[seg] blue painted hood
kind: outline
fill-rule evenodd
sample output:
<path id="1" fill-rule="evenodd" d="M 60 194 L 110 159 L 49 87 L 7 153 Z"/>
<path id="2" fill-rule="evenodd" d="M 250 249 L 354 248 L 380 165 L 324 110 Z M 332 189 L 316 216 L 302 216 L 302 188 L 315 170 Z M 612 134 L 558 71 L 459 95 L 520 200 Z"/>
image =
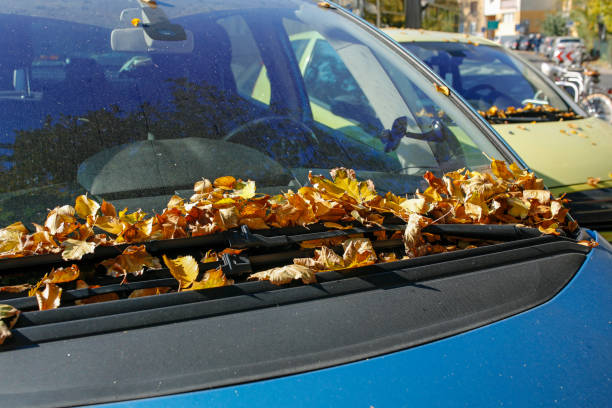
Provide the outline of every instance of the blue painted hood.
<path id="1" fill-rule="evenodd" d="M 106 405 L 110 407 L 180 407 L 191 406 L 214 407 L 302 407 L 325 406 L 369 407 L 462 406 L 485 407 L 499 406 L 530 407 L 536 406 L 599 407 L 608 406 L 612 398 L 612 353 L 612 245 L 597 235 L 600 245 L 592 250 L 580 270 L 568 285 L 552 300 L 528 311 L 478 329 L 418 347 L 367 360 L 312 372 L 226 388 Z"/>

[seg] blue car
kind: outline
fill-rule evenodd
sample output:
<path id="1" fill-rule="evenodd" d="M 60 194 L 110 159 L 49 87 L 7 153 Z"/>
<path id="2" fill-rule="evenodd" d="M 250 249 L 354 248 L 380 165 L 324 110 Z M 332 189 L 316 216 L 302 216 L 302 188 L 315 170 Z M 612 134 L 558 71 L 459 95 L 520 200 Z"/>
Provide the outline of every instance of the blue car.
<path id="1" fill-rule="evenodd" d="M 438 224 L 429 236 L 488 244 L 403 259 L 404 244 L 386 233 L 403 230 L 405 223 L 392 219 L 344 230 L 325 222 L 286 227 L 266 218 L 264 227 L 243 223 L 220 232 L 205 228 L 191 212 L 188 235 L 176 225 L 164 224 L 163 239 L 145 241 L 146 251 L 158 258 L 190 256 L 206 264 L 211 251 L 234 248 L 214 262 L 235 284 L 184 292 L 167 267 L 155 263 L 143 273 L 116 277 L 100 272 L 104 261 L 118 254 L 146 228 L 122 230 L 112 242 L 102 232 L 142 221 L 143 213 L 170 214 L 169 207 L 195 209 L 186 199 L 208 189 L 205 179 L 215 180 L 216 189 L 227 190 L 225 176 L 257 181 L 257 199 L 282 202 L 282 195 L 310 188 L 313 175 L 343 166 L 399 200 L 427 188 L 426 180 L 460 168 L 483 174 L 491 170 L 491 158 L 526 166 L 481 117 L 426 66 L 374 28 L 332 3 L 306 0 L 131 0 L 81 1 L 3 0 L 0 10 L 0 223 L 0 272 L 1 303 L 21 312 L 9 336 L 0 330 L 0 405 L 10 407 L 100 406 L 117 407 L 329 407 L 532 406 L 603 407 L 612 399 L 612 246 L 593 231 L 580 228 L 546 234 L 519 224 Z M 246 280 L 246 273 L 262 271 L 313 254 L 307 243 L 345 234 L 371 237 L 373 248 L 398 254 L 396 259 L 343 272 L 332 270 L 317 273 L 317 284 L 283 284 Z M 49 279 L 52 268 L 67 268 L 77 263 L 80 281 L 62 281 L 61 302 L 50 305 L 33 284 Z M 93 230 L 78 257 L 60 251 L 58 237 L 84 233 Z M 74 210 L 59 205 L 76 202 L 76 212 L 87 220 L 75 225 L 57 220 L 74 218 Z M 155 296 L 133 296 L 135 291 L 155 289 Z M 17 283 L 30 288 L 34 296 L 18 292 Z M 102 211 L 108 223 L 90 216 Z M 9 325 L 3 313 L 0 328 Z M 87 243 L 98 246 L 89 254 Z"/>

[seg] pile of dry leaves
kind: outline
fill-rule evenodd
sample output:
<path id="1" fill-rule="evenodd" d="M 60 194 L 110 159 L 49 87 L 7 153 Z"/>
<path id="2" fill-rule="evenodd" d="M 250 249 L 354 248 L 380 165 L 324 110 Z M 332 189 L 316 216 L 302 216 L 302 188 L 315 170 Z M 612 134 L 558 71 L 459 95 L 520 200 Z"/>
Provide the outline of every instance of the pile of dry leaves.
<path id="1" fill-rule="evenodd" d="M 574 111 L 562 111 L 549 105 L 535 105 L 531 103 L 527 103 L 525 106 L 517 108 L 511 106 L 504 109 L 500 109 L 494 105 L 490 107 L 487 111 L 478 111 L 481 116 L 490 121 L 493 120 L 497 122 L 501 119 L 506 119 L 513 116 L 519 116 L 523 117 L 527 116 L 531 116 L 535 119 L 541 117 L 551 120 L 578 119 L 579 117 Z"/>
<path id="2" fill-rule="evenodd" d="M 78 196 L 74 206 L 66 205 L 50 211 L 43 225 L 35 225 L 32 233 L 20 221 L 0 230 L 0 259 L 59 253 L 65 261 L 78 261 L 85 255 L 93 253 L 96 247 L 208 235 L 245 225 L 254 230 L 309 225 L 323 222 L 327 228 L 346 229 L 357 223 L 367 226 L 382 225 L 386 216 L 397 216 L 406 222 L 406 230 L 399 236 L 380 231 L 375 234 L 377 240 L 403 238 L 406 258 L 479 246 L 479 242 L 440 242 L 440 236 L 421 232 L 428 224 L 517 224 L 537 228 L 544 234 L 558 234 L 575 230 L 578 225 L 566 221 L 567 210 L 564 198 L 554 199 L 544 187 L 541 179 L 513 164 L 508 166 L 502 161 L 492 160 L 490 174 L 463 169 L 448 173 L 440 179 L 429 171 L 424 176 L 429 185 L 425 191 L 418 191 L 410 198 L 397 196 L 390 192 L 380 196 L 371 181 L 358 181 L 353 170 L 338 168 L 331 171 L 331 180 L 319 175 L 309 175 L 311 186 L 273 196 L 256 193 L 255 182 L 238 180 L 232 177 L 221 177 L 212 182 L 204 179 L 195 183 L 193 196 L 188 200 L 173 195 L 163 213 L 150 216 L 140 211 L 129 213 L 127 209 L 118 212 L 109 202 L 98 203 L 87 196 Z M 344 238 L 302 244 L 307 247 L 316 248 L 314 257 L 294 259 L 293 264 L 252 274 L 248 279 L 269 280 L 276 285 L 299 279 L 307 283 L 316 281 L 316 272 L 347 269 L 382 262 L 396 261 L 396 253 L 376 253 L 370 240 L 362 236 L 349 236 Z M 194 290 L 233 284 L 219 268 L 206 269 L 206 264 L 220 259 L 221 254 L 210 251 L 199 262 L 190 255 L 171 259 L 164 255 L 163 262 L 178 282 L 178 290 Z M 69 267 L 54 269 L 34 285 L 26 284 L 0 287 L 0 291 L 13 292 L 29 291 L 29 296 L 36 296 L 40 311 L 59 307 L 63 283 L 76 281 L 77 288 L 87 287 L 76 264 Z M 108 275 L 125 279 L 130 275 L 140 275 L 149 269 L 161 269 L 161 261 L 147 253 L 144 245 L 130 245 L 118 256 L 100 263 Z M 3 305 L 0 328 L 0 344 L 10 333 L 7 325 L 13 324 L 19 312 Z M 168 292 L 170 287 L 135 290 L 130 297 L 145 296 Z M 117 295 L 113 293 L 79 301 L 86 303 L 117 299 Z M 343 254 L 336 253 L 331 247 L 342 244 Z M 231 253 L 241 252 L 233 249 L 225 249 Z"/>

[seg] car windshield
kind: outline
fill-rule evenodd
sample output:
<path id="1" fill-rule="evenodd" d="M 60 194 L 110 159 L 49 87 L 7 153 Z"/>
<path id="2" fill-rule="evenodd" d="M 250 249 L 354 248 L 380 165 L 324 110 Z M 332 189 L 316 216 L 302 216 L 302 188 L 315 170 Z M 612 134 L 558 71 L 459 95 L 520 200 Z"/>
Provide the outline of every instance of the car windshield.
<path id="1" fill-rule="evenodd" d="M 170 3 L 112 0 L 96 5 L 73 0 L 59 2 L 4 0 L 0 16 L 0 221 L 4 226 L 15 221 L 43 223 L 49 208 L 74 201 L 81 194 L 113 203 L 117 207 L 160 212 L 173 194 L 188 196 L 195 181 L 228 175 L 257 181 L 258 192 L 274 194 L 308 184 L 308 170 L 322 173 L 339 166 L 355 169 L 359 177 L 372 179 L 378 189 L 404 195 L 418 188 L 427 169 L 438 173 L 464 167 L 477 170 L 488 167 L 490 157 L 507 159 L 465 113 L 401 54 L 346 17 L 338 18 L 338 11 L 318 6 L 317 2 L 289 0 L 240 2 L 177 0 Z M 485 79 L 488 84 L 508 84 L 509 90 L 502 90 L 508 105 L 528 99 L 543 99 L 566 110 L 552 92 L 538 91 L 520 75 L 521 82 Z M 497 52 L 488 46 L 471 51 L 481 59 L 464 73 L 461 89 L 480 87 L 481 78 L 466 72 L 484 68 L 482 52 Z M 470 58 L 451 57 L 466 63 Z"/>
<path id="2" fill-rule="evenodd" d="M 537 75 L 535 71 L 502 47 L 460 42 L 406 42 L 401 44 L 426 63 L 444 80 L 460 93 L 472 106 L 481 111 L 488 111 L 492 106 L 502 110 L 532 106 L 548 106 L 557 111 L 575 113 L 553 88 Z M 554 116 L 549 116 L 547 120 L 559 120 Z"/>

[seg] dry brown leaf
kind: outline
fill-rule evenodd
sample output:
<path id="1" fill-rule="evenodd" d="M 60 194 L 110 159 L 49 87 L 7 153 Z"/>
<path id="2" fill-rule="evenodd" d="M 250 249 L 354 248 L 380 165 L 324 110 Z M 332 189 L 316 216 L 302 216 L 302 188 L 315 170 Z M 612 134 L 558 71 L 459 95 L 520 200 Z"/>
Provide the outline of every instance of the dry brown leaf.
<path id="1" fill-rule="evenodd" d="M 593 187 L 597 187 L 597 186 L 601 180 L 598 176 L 597 178 L 592 177 L 588 177 L 587 182 L 587 184 Z"/>
<path id="2" fill-rule="evenodd" d="M 140 246 L 129 246 L 124 250 L 122 254 L 114 258 L 103 261 L 99 264 L 105 267 L 108 275 L 115 277 L 123 276 L 124 278 L 128 273 L 137 276 L 142 275 L 145 268 L 150 268 L 157 269 L 161 268 L 161 264 L 158 258 L 151 256 L 146 250 L 145 244 Z"/>
<path id="3" fill-rule="evenodd" d="M 418 214 L 410 213 L 408 221 L 404 232 L 403 239 L 407 256 L 414 257 L 418 255 L 418 247 L 422 244 L 423 240 L 421 232 L 422 228 L 426 225 L 426 219 Z"/>
<path id="4" fill-rule="evenodd" d="M 32 288 L 32 284 L 25 284 L 6 286 L 0 287 L 0 292 L 13 293 L 19 293 L 30 290 Z"/>
<path id="5" fill-rule="evenodd" d="M 12 306 L 8 305 L 0 304 L 0 345 L 2 345 L 6 339 L 12 335 L 10 329 L 12 329 L 16 323 L 20 315 L 20 311 Z"/>
<path id="6" fill-rule="evenodd" d="M 301 279 L 304 284 L 316 283 L 316 278 L 314 270 L 305 266 L 294 264 L 270 269 L 252 274 L 248 278 L 248 280 L 269 280 L 272 284 L 279 285 L 290 283 L 292 281 Z"/>
<path id="7" fill-rule="evenodd" d="M 581 240 L 577 242 L 580 245 L 586 246 L 592 248 L 599 246 L 599 243 L 591 239 L 592 240 Z"/>
<path id="8" fill-rule="evenodd" d="M 39 310 L 48 310 L 58 308 L 60 305 L 60 300 L 62 292 L 62 288 L 52 283 L 46 283 L 43 291 L 36 291 L 35 295 L 38 304 Z"/>

